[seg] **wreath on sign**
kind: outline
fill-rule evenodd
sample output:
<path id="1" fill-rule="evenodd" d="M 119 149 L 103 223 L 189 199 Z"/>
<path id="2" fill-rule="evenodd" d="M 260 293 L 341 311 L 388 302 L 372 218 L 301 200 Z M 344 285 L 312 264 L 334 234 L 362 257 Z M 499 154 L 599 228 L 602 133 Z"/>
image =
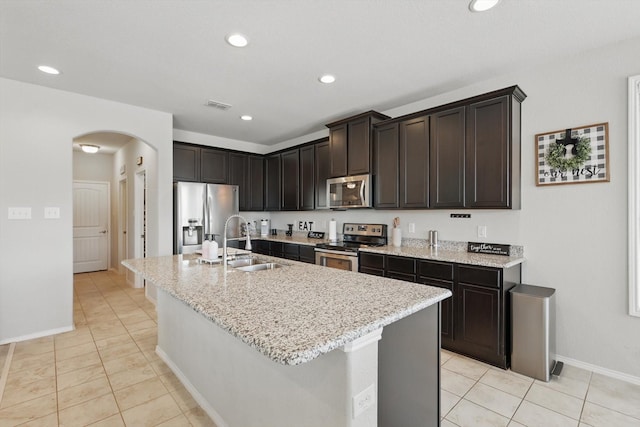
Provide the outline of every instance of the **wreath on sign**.
<path id="1" fill-rule="evenodd" d="M 591 153 L 591 147 L 590 138 L 589 138 L 583 136 L 578 138 L 578 142 L 574 146 L 571 151 L 573 155 L 571 158 L 566 158 L 567 150 L 566 146 L 561 143 L 552 143 L 550 144 L 545 158 L 548 165 L 560 171 L 565 171 L 569 169 L 576 169 L 583 165 L 589 158 Z"/>

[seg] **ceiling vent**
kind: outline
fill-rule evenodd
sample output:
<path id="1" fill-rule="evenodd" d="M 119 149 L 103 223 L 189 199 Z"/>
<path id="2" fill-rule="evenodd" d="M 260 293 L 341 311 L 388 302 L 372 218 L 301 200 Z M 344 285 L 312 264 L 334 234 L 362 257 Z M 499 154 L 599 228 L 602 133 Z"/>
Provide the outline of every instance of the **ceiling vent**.
<path id="1" fill-rule="evenodd" d="M 233 107 L 229 104 L 224 103 L 212 100 L 208 100 L 206 104 L 208 106 L 221 110 L 225 111 Z"/>

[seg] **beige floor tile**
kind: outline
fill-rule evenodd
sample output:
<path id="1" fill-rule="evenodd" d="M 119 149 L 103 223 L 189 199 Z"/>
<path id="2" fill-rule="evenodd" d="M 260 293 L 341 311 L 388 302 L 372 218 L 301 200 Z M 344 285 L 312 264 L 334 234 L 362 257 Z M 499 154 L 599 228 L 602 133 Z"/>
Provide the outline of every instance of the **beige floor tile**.
<path id="1" fill-rule="evenodd" d="M 587 391 L 589 387 L 589 383 L 567 377 L 561 375 L 560 377 L 553 376 L 549 382 L 546 382 L 535 380 L 535 383 L 551 389 L 583 399 L 585 398 Z"/>
<path id="2" fill-rule="evenodd" d="M 564 364 L 561 374 L 562 377 L 569 378 L 576 381 L 583 382 L 589 382 L 592 376 L 592 372 L 587 370 L 570 365 Z"/>
<path id="3" fill-rule="evenodd" d="M 113 394 L 110 393 L 102 396 L 68 408 L 63 409 L 58 412 L 59 418 L 60 426 L 85 426 L 105 419 L 119 413 L 118 407 Z"/>
<path id="4" fill-rule="evenodd" d="M 199 406 L 198 404 L 186 388 L 182 387 L 184 388 L 179 388 L 170 392 L 172 396 L 182 411 L 186 412 L 190 410 Z"/>
<path id="5" fill-rule="evenodd" d="M 44 417 L 29 421 L 25 423 L 19 425 L 19 427 L 54 427 L 58 426 L 58 417 L 57 413 L 53 413 Z M 2 421 L 0 421 L 0 425 L 2 425 Z"/>
<path id="6" fill-rule="evenodd" d="M 579 419 L 584 400 L 553 390 L 534 383 L 525 397 L 525 400 L 575 419 Z"/>
<path id="7" fill-rule="evenodd" d="M 113 324 L 109 326 L 105 325 L 93 326 L 90 325 L 91 331 L 93 336 L 95 340 L 100 340 L 124 334 L 128 333 L 127 332 L 126 328 L 120 324 Z"/>
<path id="8" fill-rule="evenodd" d="M 106 376 L 104 376 L 99 378 L 70 387 L 63 389 L 58 392 L 58 405 L 59 409 L 63 409 L 69 407 L 88 401 L 112 392 Z"/>
<path id="9" fill-rule="evenodd" d="M 123 418 L 127 426 L 154 426 L 161 423 L 176 417 L 181 414 L 180 409 L 169 393 L 129 409 L 122 412 Z"/>
<path id="10" fill-rule="evenodd" d="M 446 419 L 442 419 L 441 422 L 440 427 L 458 427 L 457 425 L 451 422 Z"/>
<path id="11" fill-rule="evenodd" d="M 117 401 L 121 411 L 134 407 L 169 393 L 168 391 L 158 377 L 154 377 L 114 392 Z"/>
<path id="12" fill-rule="evenodd" d="M 185 416 L 184 414 L 181 414 L 176 417 L 157 425 L 157 427 L 191 427 L 192 425 L 189 421 Z"/>
<path id="13" fill-rule="evenodd" d="M 191 423 L 193 427 L 216 427 L 216 425 L 203 410 L 199 407 L 197 407 L 185 413 L 185 414 Z"/>
<path id="14" fill-rule="evenodd" d="M 129 332 L 131 336 L 135 341 L 142 340 L 154 337 L 157 338 L 157 325 L 154 324 L 154 326 L 150 328 L 133 331 Z"/>
<path id="15" fill-rule="evenodd" d="M 495 369 L 491 369 L 478 381 L 480 382 L 508 393 L 520 398 L 524 397 L 532 384 L 534 380 L 530 378 L 508 371 Z"/>
<path id="16" fill-rule="evenodd" d="M 529 427 L 578 427 L 578 421 L 561 414 L 527 401 L 524 400 L 514 415 L 513 420 Z"/>
<path id="17" fill-rule="evenodd" d="M 169 372 L 158 376 L 167 389 L 171 392 L 183 389 L 184 387 L 181 382 L 173 372 Z"/>
<path id="18" fill-rule="evenodd" d="M 91 351 L 91 352 L 73 357 L 61 360 L 56 360 L 56 366 L 57 374 L 59 375 L 73 371 L 82 368 L 102 363 L 102 361 L 97 351 Z"/>
<path id="19" fill-rule="evenodd" d="M 106 372 L 109 376 L 119 372 L 124 371 L 135 368 L 143 367 L 151 364 L 149 362 L 139 350 L 137 353 L 130 354 L 116 359 L 110 359 L 103 362 L 104 367 Z"/>
<path id="20" fill-rule="evenodd" d="M 103 361 L 105 362 L 123 357 L 123 356 L 132 355 L 140 353 L 140 349 L 134 341 L 129 343 L 115 346 L 110 346 L 99 350 L 100 355 Z"/>
<path id="21" fill-rule="evenodd" d="M 467 377 L 448 370 L 443 368 L 441 370 L 441 388 L 445 390 L 458 396 L 464 396 L 475 384 L 477 382 Z"/>
<path id="22" fill-rule="evenodd" d="M 461 397 L 458 396 L 445 390 L 441 390 L 441 415 L 442 417 L 446 416 L 451 409 L 460 401 Z"/>
<path id="23" fill-rule="evenodd" d="M 528 427 L 513 420 L 509 422 L 508 427 Z"/>
<path id="24" fill-rule="evenodd" d="M 584 408 L 582 414 L 581 421 L 587 425 L 594 427 L 636 427 L 640 426 L 640 420 L 607 408 L 605 408 L 590 402 L 585 402 Z"/>
<path id="25" fill-rule="evenodd" d="M 159 375 L 167 374 L 167 373 L 171 372 L 171 370 L 168 365 L 167 365 L 161 360 L 150 360 L 149 362 L 153 368 L 155 372 Z M 147 357 L 146 354 L 145 357 Z"/>
<path id="26" fill-rule="evenodd" d="M 157 338 L 155 337 L 151 337 L 145 339 L 137 340 L 136 343 L 139 348 L 144 351 L 154 351 L 157 345 Z"/>
<path id="27" fill-rule="evenodd" d="M 51 393 L 51 394 L 2 409 L 0 409 L 0 426 L 8 426 L 17 425 L 38 419 L 56 412 L 57 408 L 56 401 L 56 393 Z"/>
<path id="28" fill-rule="evenodd" d="M 56 361 L 60 361 L 97 351 L 95 344 L 92 342 L 87 343 L 57 350 L 55 353 Z"/>
<path id="29" fill-rule="evenodd" d="M 470 359 L 458 356 L 454 356 L 447 361 L 442 367 L 477 381 L 489 370 L 489 366 L 479 362 L 474 361 Z"/>
<path id="30" fill-rule="evenodd" d="M 55 377 L 49 377 L 22 385 L 7 385 L 4 391 L 2 401 L 0 405 L 0 410 L 11 406 L 55 393 L 56 389 L 56 381 Z"/>
<path id="31" fill-rule="evenodd" d="M 33 369 L 37 369 L 43 366 L 53 364 L 55 359 L 53 352 L 49 352 L 43 354 L 32 356 L 19 358 L 19 359 L 12 358 L 9 373 Z"/>
<path id="32" fill-rule="evenodd" d="M 71 387 L 84 383 L 106 377 L 106 375 L 102 364 L 96 364 L 86 367 L 85 367 L 66 373 L 57 376 L 57 387 L 59 391 Z"/>
<path id="33" fill-rule="evenodd" d="M 598 374 L 593 374 L 586 399 L 589 402 L 594 403 L 602 407 L 608 408 L 640 420 L 640 386 Z"/>
<path id="34" fill-rule="evenodd" d="M 522 400 L 522 399 L 502 391 L 481 383 L 476 383 L 472 389 L 466 394 L 464 398 L 476 404 L 493 411 L 507 418 L 512 418 Z"/>
<path id="35" fill-rule="evenodd" d="M 56 373 L 55 365 L 47 364 L 41 366 L 17 372 L 12 372 L 8 374 L 6 386 L 7 388 L 24 386 L 33 382 L 55 377 Z M 2 366 L 0 366 L 0 373 L 2 370 Z"/>
<path id="36" fill-rule="evenodd" d="M 130 332 L 156 327 L 156 322 L 150 319 L 141 322 L 129 324 L 125 325 L 126 329 Z"/>
<path id="37" fill-rule="evenodd" d="M 125 427 L 124 422 L 120 413 L 119 413 L 105 419 L 89 425 L 91 427 Z"/>
<path id="38" fill-rule="evenodd" d="M 93 336 L 92 336 L 89 328 L 82 328 L 79 332 L 78 330 L 68 333 L 71 335 L 63 334 L 55 337 L 55 347 L 56 351 L 66 348 L 89 343 L 93 343 Z"/>
<path id="39" fill-rule="evenodd" d="M 108 347 L 121 345 L 130 343 L 134 342 L 130 335 L 127 333 L 105 339 L 97 340 L 95 342 L 96 346 L 100 351 Z"/>
<path id="40" fill-rule="evenodd" d="M 54 342 L 52 337 L 45 337 L 49 339 L 42 341 L 31 341 L 20 342 L 16 343 L 13 355 L 13 358 L 18 359 L 25 357 L 33 356 L 54 351 Z"/>
<path id="41" fill-rule="evenodd" d="M 122 371 L 109 376 L 109 381 L 113 390 L 115 391 L 123 389 L 130 386 L 158 376 L 150 365 L 146 365 L 139 367 L 133 367 L 126 371 Z"/>
<path id="42" fill-rule="evenodd" d="M 446 419 L 461 427 L 506 427 L 509 422 L 509 419 L 487 409 L 466 400 L 462 399 L 449 413 L 446 417 Z"/>
<path id="43" fill-rule="evenodd" d="M 442 365 L 452 358 L 454 354 L 445 350 L 441 350 L 440 359 L 440 364 Z"/>

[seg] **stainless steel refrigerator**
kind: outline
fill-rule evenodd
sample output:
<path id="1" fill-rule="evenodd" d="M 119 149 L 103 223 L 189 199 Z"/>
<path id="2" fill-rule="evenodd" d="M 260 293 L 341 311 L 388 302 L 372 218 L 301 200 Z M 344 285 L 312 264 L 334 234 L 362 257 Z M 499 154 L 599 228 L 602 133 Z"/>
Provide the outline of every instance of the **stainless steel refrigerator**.
<path id="1" fill-rule="evenodd" d="M 228 185 L 182 182 L 176 182 L 174 188 L 174 254 L 188 254 L 201 250 L 203 240 L 212 235 L 222 248 L 225 221 L 231 216 L 239 212 L 238 185 Z M 228 225 L 227 237 L 240 237 L 240 223 L 238 218 L 233 218 Z"/>

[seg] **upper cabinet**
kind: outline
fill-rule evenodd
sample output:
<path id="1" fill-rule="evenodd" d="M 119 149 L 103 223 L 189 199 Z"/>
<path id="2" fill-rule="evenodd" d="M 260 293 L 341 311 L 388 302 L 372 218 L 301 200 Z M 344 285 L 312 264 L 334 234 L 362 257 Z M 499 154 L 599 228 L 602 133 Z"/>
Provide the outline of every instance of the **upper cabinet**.
<path id="1" fill-rule="evenodd" d="M 178 143 L 174 143 L 173 148 L 173 181 L 189 181 L 196 182 L 200 181 L 200 156 L 201 148 L 189 145 Z"/>
<path id="2" fill-rule="evenodd" d="M 281 153 L 281 179 L 282 187 L 281 210 L 298 210 L 300 206 L 300 167 L 299 148 Z"/>
<path id="3" fill-rule="evenodd" d="M 521 102 L 527 97 L 518 86 L 508 88 L 383 122 L 374 127 L 374 172 L 375 194 L 374 207 L 379 208 L 467 208 L 520 209 L 520 128 Z M 396 162 L 396 150 L 399 161 L 394 183 L 393 169 Z"/>
<path id="4" fill-rule="evenodd" d="M 281 204 L 281 158 L 280 154 L 268 155 L 265 160 L 265 210 L 270 211 L 279 211 Z"/>
<path id="5" fill-rule="evenodd" d="M 330 177 L 338 177 L 352 175 L 366 174 L 370 172 L 371 131 L 374 124 L 390 117 L 374 111 L 370 111 L 365 113 L 328 124 L 329 136 Z"/>
<path id="6" fill-rule="evenodd" d="M 331 177 L 330 170 L 330 148 L 328 140 L 324 140 L 314 144 L 315 157 L 314 162 L 315 169 L 314 173 L 315 177 L 315 209 L 327 209 L 327 187 L 326 180 Z"/>
<path id="7" fill-rule="evenodd" d="M 229 175 L 228 184 L 238 185 L 239 189 L 239 211 L 259 211 L 264 210 L 264 160 L 263 156 L 251 155 L 244 153 L 231 152 L 229 155 Z"/>
<path id="8" fill-rule="evenodd" d="M 300 201 L 299 210 L 313 210 L 315 206 L 315 145 L 309 145 L 299 149 L 299 158 L 300 178 L 299 182 L 300 190 Z"/>
<path id="9" fill-rule="evenodd" d="M 217 184 L 225 184 L 228 180 L 228 158 L 229 154 L 227 151 L 216 149 L 202 148 L 201 153 L 200 171 L 201 173 L 201 182 Z"/>

